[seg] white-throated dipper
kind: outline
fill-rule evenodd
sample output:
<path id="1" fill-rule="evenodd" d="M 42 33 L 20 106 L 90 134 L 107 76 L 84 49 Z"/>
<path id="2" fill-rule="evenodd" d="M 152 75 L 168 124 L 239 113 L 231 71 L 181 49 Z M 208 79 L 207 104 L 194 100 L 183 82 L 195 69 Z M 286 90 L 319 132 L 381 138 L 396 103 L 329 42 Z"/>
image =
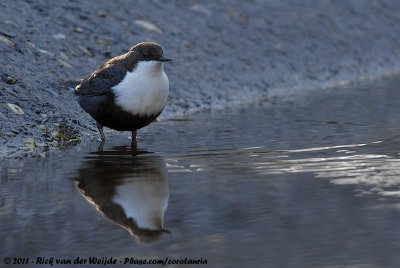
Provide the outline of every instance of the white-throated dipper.
<path id="1" fill-rule="evenodd" d="M 169 91 L 169 81 L 167 76 L 164 71 L 163 62 L 168 62 L 172 60 L 163 56 L 163 50 L 159 44 L 152 42 L 143 42 L 134 46 L 125 54 L 112 58 L 103 64 L 91 74 L 84 78 L 79 85 L 76 86 L 75 93 L 78 97 L 78 102 L 83 109 L 96 120 L 97 126 L 103 142 L 106 140 L 103 131 L 103 126 L 120 131 L 132 131 L 132 142 L 136 141 L 136 131 L 146 126 L 156 119 L 162 112 L 166 104 Z"/>

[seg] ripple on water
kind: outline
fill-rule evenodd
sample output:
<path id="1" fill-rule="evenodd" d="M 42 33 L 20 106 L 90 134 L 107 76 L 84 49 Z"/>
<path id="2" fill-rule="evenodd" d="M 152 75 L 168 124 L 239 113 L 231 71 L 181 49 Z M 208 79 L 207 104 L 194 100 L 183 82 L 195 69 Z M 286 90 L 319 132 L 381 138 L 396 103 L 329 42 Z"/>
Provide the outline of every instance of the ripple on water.
<path id="1" fill-rule="evenodd" d="M 340 89 L 287 98 L 248 107 L 194 115 L 187 120 L 160 121 L 139 133 L 139 151 L 131 150 L 125 134 L 107 141 L 103 152 L 97 152 L 98 143 L 63 152 L 56 157 L 2 163 L 0 186 L 0 213 L 2 220 L 0 231 L 0 246 L 2 253 L 11 256 L 75 256 L 186 257 L 193 256 L 207 258 L 213 267 L 369 267 L 397 267 L 399 262 L 400 235 L 400 157 L 399 153 L 400 99 L 396 80 L 349 89 Z"/>

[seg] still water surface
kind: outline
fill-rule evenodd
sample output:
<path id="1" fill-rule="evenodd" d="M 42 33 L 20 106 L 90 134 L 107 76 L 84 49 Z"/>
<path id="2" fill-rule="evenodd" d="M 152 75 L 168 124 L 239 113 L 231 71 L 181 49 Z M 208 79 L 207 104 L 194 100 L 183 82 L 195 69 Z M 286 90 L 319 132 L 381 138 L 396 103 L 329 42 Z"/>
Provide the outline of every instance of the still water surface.
<path id="1" fill-rule="evenodd" d="M 108 140 L 102 152 L 97 151 L 97 142 L 57 153 L 46 159 L 8 160 L 2 162 L 0 186 L 0 257 L 12 256 L 31 257 L 79 257 L 104 256 L 146 258 L 207 258 L 208 267 L 398 267 L 400 260 L 400 119 L 399 77 L 368 84 L 269 100 L 262 104 L 194 115 L 184 119 L 159 122 L 139 133 L 138 150 L 131 150 L 126 132 Z M 45 264 L 32 267 L 50 267 Z M 170 267 L 195 267 L 187 265 Z"/>

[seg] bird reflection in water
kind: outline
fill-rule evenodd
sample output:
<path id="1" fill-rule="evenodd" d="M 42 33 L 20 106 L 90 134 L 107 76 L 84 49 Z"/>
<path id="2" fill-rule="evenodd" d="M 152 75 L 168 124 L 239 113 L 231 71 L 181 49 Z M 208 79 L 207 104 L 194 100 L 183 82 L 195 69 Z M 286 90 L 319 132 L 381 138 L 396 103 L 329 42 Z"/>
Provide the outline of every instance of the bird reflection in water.
<path id="1" fill-rule="evenodd" d="M 137 237 L 138 241 L 143 242 L 154 241 L 161 237 L 163 233 L 169 233 L 163 227 L 164 214 L 168 204 L 169 194 L 168 183 L 166 177 L 166 169 L 164 160 L 160 156 L 128 147 L 113 147 L 111 150 L 92 153 L 87 157 L 79 170 L 79 174 L 76 180 L 76 186 L 87 201 L 95 206 L 106 218 L 128 230 L 131 235 Z"/>

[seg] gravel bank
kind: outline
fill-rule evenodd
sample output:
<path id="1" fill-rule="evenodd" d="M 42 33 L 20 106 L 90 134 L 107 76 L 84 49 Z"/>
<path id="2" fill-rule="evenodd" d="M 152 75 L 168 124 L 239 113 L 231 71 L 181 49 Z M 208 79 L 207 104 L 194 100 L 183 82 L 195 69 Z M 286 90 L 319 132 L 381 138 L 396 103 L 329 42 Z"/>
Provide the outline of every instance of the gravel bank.
<path id="1" fill-rule="evenodd" d="M 167 55 L 175 60 L 172 64 L 167 66 L 166 71 L 170 79 L 171 93 L 168 106 L 160 118 L 164 119 L 206 108 L 222 107 L 231 104 L 253 101 L 273 95 L 309 89 L 324 88 L 362 79 L 369 79 L 399 72 L 400 65 L 400 1 L 380 1 L 269 1 L 257 0 L 244 2 L 239 0 L 203 1 L 147 1 L 135 2 L 127 0 L 111 1 L 104 0 L 95 2 L 79 0 L 73 1 L 15 1 L 7 0 L 0 3 L 0 156 L 23 156 L 78 142 L 89 137 L 97 137 L 97 131 L 93 121 L 79 108 L 72 91 L 74 83 L 111 57 L 124 53 L 131 45 L 144 40 L 152 40 L 161 43 Z"/>

